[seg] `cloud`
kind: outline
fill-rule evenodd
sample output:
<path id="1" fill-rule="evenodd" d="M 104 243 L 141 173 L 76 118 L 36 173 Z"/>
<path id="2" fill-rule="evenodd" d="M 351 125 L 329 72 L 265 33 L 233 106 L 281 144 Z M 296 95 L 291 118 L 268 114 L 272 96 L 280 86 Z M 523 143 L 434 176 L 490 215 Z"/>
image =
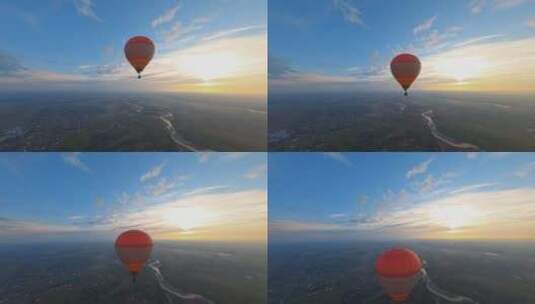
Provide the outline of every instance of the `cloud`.
<path id="1" fill-rule="evenodd" d="M 270 54 L 269 56 L 268 65 L 268 74 L 269 78 L 282 78 L 291 74 L 297 71 L 292 67 L 291 63 L 287 60 Z"/>
<path id="2" fill-rule="evenodd" d="M 262 164 L 255 167 L 245 174 L 245 178 L 250 179 L 257 179 L 262 178 L 266 176 L 267 169 L 267 165 L 266 164 Z"/>
<path id="3" fill-rule="evenodd" d="M 342 13 L 344 20 L 352 24 L 361 25 L 363 25 L 362 15 L 359 9 L 349 0 L 333 0 L 333 3 L 335 7 L 338 11 Z"/>
<path id="4" fill-rule="evenodd" d="M 155 178 L 159 177 L 162 172 L 163 168 L 164 168 L 166 164 L 165 162 L 155 166 L 145 173 L 140 177 L 140 182 L 145 182 Z"/>
<path id="5" fill-rule="evenodd" d="M 227 152 L 223 154 L 222 155 L 222 160 L 227 161 L 234 161 L 239 160 L 250 156 L 253 154 L 250 152 Z"/>
<path id="6" fill-rule="evenodd" d="M 446 29 L 442 31 L 440 30 L 434 30 L 430 31 L 428 35 L 425 36 L 420 40 L 423 44 L 424 50 L 428 52 L 438 48 L 442 48 L 446 46 L 452 38 L 455 38 L 463 29 L 457 26 L 453 26 Z"/>
<path id="7" fill-rule="evenodd" d="M 184 24 L 181 22 L 177 22 L 172 26 L 170 30 L 166 31 L 164 34 L 164 41 L 167 43 L 171 43 L 183 38 L 187 35 L 201 30 L 211 19 L 204 17 L 194 19 L 190 24 Z"/>
<path id="8" fill-rule="evenodd" d="M 263 96 L 267 94 L 266 68 L 267 64 L 267 41 L 264 33 L 257 33 L 216 39 L 205 41 L 200 38 L 188 47 L 172 48 L 168 46 L 153 59 L 144 74 L 144 81 L 132 87 L 133 70 L 127 63 L 96 65 L 81 65 L 76 73 L 71 74 L 48 71 L 28 70 L 20 70 L 4 74 L 0 73 L 0 90 L 37 90 L 41 91 L 62 89 L 77 90 L 129 91 L 192 92 L 210 94 L 252 95 Z M 213 69 L 214 65 L 218 65 L 218 69 Z"/>
<path id="9" fill-rule="evenodd" d="M 530 175 L 535 173 L 535 162 L 533 162 L 524 165 L 516 171 L 514 175 L 517 177 L 522 178 L 524 178 Z"/>
<path id="10" fill-rule="evenodd" d="M 198 152 L 197 154 L 199 163 L 204 163 L 208 162 L 211 157 L 211 153 L 209 152 Z"/>
<path id="11" fill-rule="evenodd" d="M 438 16 L 434 16 L 429 19 L 426 20 L 422 23 L 418 25 L 413 29 L 413 33 L 416 35 L 427 31 L 432 28 L 433 24 L 437 17 Z"/>
<path id="12" fill-rule="evenodd" d="M 512 40 L 499 40 L 493 41 L 483 40 L 478 43 L 473 43 L 452 48 L 426 56 L 420 59 L 425 63 L 425 67 L 420 78 L 420 86 L 434 90 L 454 89 L 496 91 L 534 91 L 533 84 L 535 80 L 535 52 L 531 51 L 535 48 L 535 37 Z"/>
<path id="13" fill-rule="evenodd" d="M 477 14 L 481 12 L 486 4 L 486 0 L 472 0 L 469 5 L 469 7 L 471 11 L 473 14 Z"/>
<path id="14" fill-rule="evenodd" d="M 156 184 L 152 185 L 149 187 L 150 191 L 153 196 L 159 196 L 163 195 L 167 193 L 171 190 L 175 189 L 175 188 L 177 184 L 173 181 L 167 180 L 167 178 L 162 178 Z"/>
<path id="15" fill-rule="evenodd" d="M 432 190 L 437 186 L 437 182 L 431 174 L 430 174 L 426 177 L 427 178 L 420 183 L 419 182 L 418 188 L 419 192 L 424 193 L 424 192 L 428 192 Z"/>
<path id="16" fill-rule="evenodd" d="M 0 76 L 3 75 L 7 75 L 12 74 L 15 72 L 26 70 L 24 68 L 18 60 L 13 56 L 5 52 L 0 50 Z"/>
<path id="17" fill-rule="evenodd" d="M 329 218 L 334 219 L 340 219 L 347 218 L 348 215 L 344 213 L 337 213 L 329 215 Z"/>
<path id="18" fill-rule="evenodd" d="M 331 159 L 332 159 L 344 165 L 348 166 L 352 166 L 353 164 L 343 153 L 337 152 L 323 152 L 325 153 L 321 153 L 324 155 Z"/>
<path id="19" fill-rule="evenodd" d="M 504 8 L 508 8 L 516 6 L 522 4 L 526 2 L 526 0 L 494 0 L 494 7 L 500 9 Z"/>
<path id="20" fill-rule="evenodd" d="M 426 173 L 430 164 L 432 163 L 433 159 L 429 159 L 417 165 L 409 170 L 406 174 L 407 179 L 411 179 L 417 176 L 418 175 Z"/>
<path id="21" fill-rule="evenodd" d="M 477 190 L 479 190 L 496 186 L 498 184 L 494 183 L 481 183 L 483 184 L 478 184 L 466 186 L 455 190 L 450 192 L 450 194 L 457 194 L 461 193 L 470 192 Z"/>
<path id="22" fill-rule="evenodd" d="M 445 239 L 449 238 L 462 239 L 534 239 L 532 232 L 535 228 L 535 205 L 532 200 L 535 195 L 535 189 L 527 188 L 515 188 L 497 191 L 461 191 L 454 194 L 409 205 L 405 204 L 397 207 L 393 206 L 386 212 L 378 212 L 369 216 L 361 217 L 356 217 L 349 221 L 340 221 L 336 219 L 324 222 L 312 222 L 288 220 L 270 220 L 270 231 L 281 233 L 299 233 L 298 237 L 302 239 L 308 237 L 327 237 L 339 236 L 352 238 L 375 239 L 383 238 L 396 239 Z M 318 234 L 318 232 L 328 232 L 331 234 Z"/>
<path id="23" fill-rule="evenodd" d="M 267 227 L 267 195 L 265 191 L 255 190 L 246 191 L 202 194 L 170 199 L 166 201 L 149 205 L 143 205 L 139 206 L 131 205 L 120 206 L 107 215 L 103 215 L 74 219 L 74 223 L 66 225 L 62 224 L 40 223 L 33 221 L 22 221 L 4 218 L 0 218 L 0 236 L 19 238 L 23 236 L 50 238 L 67 233 L 86 238 L 90 235 L 103 234 L 110 238 L 126 229 L 138 228 L 148 232 L 154 239 L 184 239 L 230 241 L 246 241 L 265 242 Z"/>
<path id="24" fill-rule="evenodd" d="M 535 17 L 531 17 L 531 18 L 527 20 L 526 25 L 531 28 L 535 28 Z"/>
<path id="25" fill-rule="evenodd" d="M 80 158 L 81 154 L 80 152 L 74 152 L 70 153 L 66 153 L 62 154 L 62 159 L 63 157 L 64 162 L 68 164 L 85 172 L 89 172 L 91 171 L 87 165 L 83 162 L 82 162 Z"/>
<path id="26" fill-rule="evenodd" d="M 174 19 L 177 12 L 180 8 L 180 2 L 179 2 L 164 13 L 164 14 L 153 20 L 151 24 L 153 28 L 157 27 L 163 24 L 170 22 Z"/>
<path id="27" fill-rule="evenodd" d="M 469 159 L 477 159 L 479 156 L 479 152 L 468 152 L 467 154 L 466 152 L 466 157 Z"/>
<path id="28" fill-rule="evenodd" d="M 493 9 L 505 9 L 517 6 L 526 2 L 526 0 L 472 0 L 469 5 L 470 10 L 474 14 L 478 14 L 482 12 L 484 8 L 490 5 Z"/>
<path id="29" fill-rule="evenodd" d="M 85 218 L 85 216 L 77 215 L 73 215 L 75 216 L 69 216 L 68 219 L 72 221 L 77 221 L 81 220 Z"/>
<path id="30" fill-rule="evenodd" d="M 182 194 L 183 197 L 188 196 L 192 196 L 211 193 L 226 189 L 229 187 L 227 186 L 217 185 L 219 186 L 210 186 L 199 188 L 192 190 L 189 191 Z"/>
<path id="31" fill-rule="evenodd" d="M 76 8 L 77 12 L 81 15 L 88 17 L 97 21 L 103 21 L 95 14 L 94 9 L 94 5 L 92 1 L 93 0 L 73 0 Z"/>
<path id="32" fill-rule="evenodd" d="M 198 239 L 209 239 L 213 238 L 222 241 L 233 239 L 241 239 L 246 240 L 250 239 L 259 240 L 265 238 L 266 225 L 267 221 L 266 195 L 265 191 L 256 191 L 255 190 L 239 192 L 209 193 L 187 196 L 177 199 L 173 199 L 160 203 L 122 211 L 108 216 L 103 226 L 96 225 L 91 228 L 111 230 L 135 227 L 144 229 L 156 238 L 167 238 L 174 239 L 192 236 Z M 188 235 L 183 235 L 183 231 L 188 231 Z"/>
<path id="33" fill-rule="evenodd" d="M 43 235 L 63 233 L 78 232 L 80 231 L 79 227 L 73 225 L 41 223 L 37 221 L 26 221 L 14 219 L 6 218 L 0 218 L 0 236 L 28 236 Z"/>
<path id="34" fill-rule="evenodd" d="M 265 26 L 259 25 L 255 26 L 248 26 L 237 28 L 229 29 L 217 32 L 208 36 L 203 38 L 204 41 L 208 41 L 238 35 L 257 30 L 261 29 L 265 29 Z"/>

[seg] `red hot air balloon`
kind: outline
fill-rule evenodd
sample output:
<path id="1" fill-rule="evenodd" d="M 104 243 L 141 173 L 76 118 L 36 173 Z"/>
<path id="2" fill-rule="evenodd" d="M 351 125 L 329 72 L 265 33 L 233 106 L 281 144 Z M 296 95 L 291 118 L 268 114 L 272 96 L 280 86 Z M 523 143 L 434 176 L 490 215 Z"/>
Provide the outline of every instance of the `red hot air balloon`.
<path id="1" fill-rule="evenodd" d="M 407 90 L 408 90 L 420 74 L 421 68 L 421 63 L 419 59 L 415 56 L 411 54 L 400 54 L 393 59 L 391 63 L 391 71 L 394 77 L 402 87 L 405 91 L 405 96 L 408 96 Z"/>
<path id="2" fill-rule="evenodd" d="M 151 254 L 153 243 L 151 237 L 143 231 L 137 230 L 130 230 L 122 233 L 116 240 L 115 245 L 116 252 L 122 262 L 133 275 L 133 281 L 135 282 L 137 273 L 141 270 L 145 263 L 149 258 Z"/>
<path id="3" fill-rule="evenodd" d="M 127 59 L 135 70 L 137 71 L 139 80 L 141 77 L 141 73 L 149 63 L 153 57 L 155 50 L 155 46 L 151 39 L 143 36 L 135 36 L 137 37 L 130 38 L 126 44 L 124 49 L 125 55 Z"/>
<path id="4" fill-rule="evenodd" d="M 422 276 L 421 272 L 422 262 L 416 253 L 408 249 L 401 248 L 388 250 L 378 257 L 375 268 L 379 281 L 381 285 L 387 294 L 394 302 L 399 303 L 407 300 L 412 290 L 416 285 Z"/>

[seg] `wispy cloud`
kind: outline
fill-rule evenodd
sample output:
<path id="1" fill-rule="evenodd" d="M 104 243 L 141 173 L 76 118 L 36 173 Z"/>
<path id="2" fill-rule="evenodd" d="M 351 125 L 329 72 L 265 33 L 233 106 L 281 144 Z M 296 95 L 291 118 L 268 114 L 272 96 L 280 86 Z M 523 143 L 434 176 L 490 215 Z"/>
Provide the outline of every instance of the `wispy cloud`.
<path id="1" fill-rule="evenodd" d="M 535 174 L 535 162 L 533 162 L 524 165 L 515 172 L 515 176 L 519 177 L 520 178 L 524 178 L 532 174 Z"/>
<path id="2" fill-rule="evenodd" d="M 91 171 L 87 165 L 80 159 L 81 153 L 79 152 L 74 152 L 70 153 L 66 153 L 62 154 L 62 159 L 63 157 L 64 162 L 68 164 L 85 172 L 89 172 Z"/>
<path id="3" fill-rule="evenodd" d="M 479 152 L 468 152 L 467 154 L 466 152 L 466 157 L 469 159 L 477 159 L 479 156 Z"/>
<path id="4" fill-rule="evenodd" d="M 178 2 L 178 3 L 166 11 L 164 14 L 153 20 L 151 24 L 153 28 L 157 27 L 163 24 L 170 22 L 174 19 L 176 14 L 180 8 L 180 2 Z"/>
<path id="5" fill-rule="evenodd" d="M 324 155 L 331 159 L 332 159 L 346 166 L 352 166 L 353 164 L 343 153 L 335 152 L 323 152 L 325 153 L 321 153 Z"/>
<path id="6" fill-rule="evenodd" d="M 78 13 L 81 15 L 85 16 L 97 21 L 102 21 L 96 14 L 94 10 L 94 5 L 92 1 L 93 0 L 74 0 L 74 4 Z"/>
<path id="7" fill-rule="evenodd" d="M 492 8 L 493 9 L 505 9 L 509 8 L 514 7 L 527 2 L 526 0 L 472 0 L 469 5 L 470 10 L 474 14 L 478 14 L 482 12 L 487 6 Z"/>
<path id="8" fill-rule="evenodd" d="M 193 196 L 197 195 L 206 194 L 217 192 L 222 192 L 222 190 L 228 189 L 228 186 L 218 185 L 216 186 L 210 186 L 199 188 L 194 189 L 189 191 L 182 194 L 182 196 Z"/>
<path id="9" fill-rule="evenodd" d="M 427 31 L 432 28 L 433 24 L 435 21 L 437 17 L 438 16 L 434 16 L 430 18 L 418 25 L 413 29 L 413 33 L 416 35 Z"/>
<path id="10" fill-rule="evenodd" d="M 257 179 L 262 178 L 266 176 L 267 168 L 268 167 L 264 164 L 263 164 L 255 167 L 245 174 L 245 178 L 250 179 Z"/>
<path id="11" fill-rule="evenodd" d="M 535 17 L 532 17 L 528 19 L 526 23 L 527 26 L 533 28 L 535 28 Z"/>
<path id="12" fill-rule="evenodd" d="M 483 183 L 481 184 L 470 185 L 457 189 L 456 189 L 450 192 L 450 194 L 456 194 L 470 192 L 474 191 L 488 188 L 493 187 L 497 185 L 496 183 Z"/>
<path id="13" fill-rule="evenodd" d="M 267 65 L 267 41 L 265 37 L 265 32 L 253 31 L 246 31 L 238 34 L 207 40 L 196 38 L 190 46 L 178 48 L 169 46 L 160 52 L 151 62 L 145 73 L 144 81 L 132 88 L 133 70 L 126 62 L 98 65 L 81 65 L 76 73 L 65 73 L 27 69 L 18 61 L 4 52 L 0 52 L 0 88 L 10 90 L 28 89 L 30 82 L 32 90 L 50 90 L 65 88 L 72 90 L 91 90 L 97 88 L 101 90 L 118 90 L 191 92 L 216 94 L 263 95 L 267 93 L 266 69 Z M 214 65 L 218 65 L 218 69 L 213 69 Z"/>
<path id="14" fill-rule="evenodd" d="M 197 155 L 198 155 L 198 159 L 199 163 L 204 163 L 208 162 L 211 157 L 211 153 L 209 152 L 198 152 Z"/>
<path id="15" fill-rule="evenodd" d="M 352 0 L 333 0 L 333 3 L 336 8 L 343 16 L 345 21 L 350 22 L 348 23 L 359 25 L 363 25 L 362 14 L 360 10 L 350 1 Z"/>
<path id="16" fill-rule="evenodd" d="M 108 214 L 91 217 L 73 216 L 70 220 L 72 224 L 41 223 L 34 221 L 21 221 L 13 219 L 0 218 L 0 236 L 17 237 L 25 236 L 49 238 L 66 233 L 87 237 L 88 233 L 97 234 L 113 235 L 125 229 L 139 228 L 149 232 L 154 239 L 190 239 L 227 241 L 231 240 L 252 241 L 262 241 L 266 239 L 267 221 L 267 193 L 263 191 L 249 190 L 251 191 L 215 193 L 192 195 L 181 198 L 175 198 L 155 204 L 138 206 L 132 205 L 125 205 Z"/>
<path id="17" fill-rule="evenodd" d="M 433 159 L 429 159 L 417 165 L 409 170 L 406 174 L 407 179 L 411 179 L 417 176 L 417 175 L 424 174 L 426 173 L 430 164 L 432 163 Z"/>
<path id="18" fill-rule="evenodd" d="M 261 25 L 256 25 L 258 26 L 248 26 L 237 28 L 229 29 L 217 32 L 208 36 L 203 38 L 204 41 L 206 41 L 223 38 L 226 37 L 233 36 L 261 29 L 265 29 L 265 26 Z"/>
<path id="19" fill-rule="evenodd" d="M 455 191 L 453 195 L 442 196 L 436 199 L 390 208 L 388 212 L 380 212 L 364 217 L 357 216 L 347 221 L 329 217 L 323 222 L 284 220 L 275 220 L 270 223 L 270 230 L 279 233 L 300 233 L 300 237 L 316 237 L 318 232 L 330 232 L 329 237 L 333 236 L 333 232 L 339 234 L 344 231 L 350 232 L 343 237 L 378 239 L 378 233 L 388 238 L 424 238 L 441 239 L 445 238 L 512 239 L 533 239 L 532 231 L 535 227 L 535 205 L 532 200 L 535 195 L 535 189 L 521 188 L 493 191 L 477 191 L 477 186 L 471 190 Z"/>
<path id="20" fill-rule="evenodd" d="M 473 14 L 477 14 L 481 12 L 483 9 L 486 3 L 486 0 L 471 0 L 469 7 L 471 11 Z"/>
<path id="21" fill-rule="evenodd" d="M 150 186 L 150 191 L 153 196 L 160 196 L 167 193 L 171 190 L 175 189 L 176 185 L 177 185 L 175 181 L 169 180 L 166 178 L 162 178 L 155 184 Z"/>
<path id="22" fill-rule="evenodd" d="M 165 162 L 155 166 L 149 170 L 140 177 L 140 182 L 145 182 L 158 177 L 161 175 L 162 171 L 166 164 Z"/>
<path id="23" fill-rule="evenodd" d="M 204 28 L 204 26 L 211 20 L 206 17 L 199 17 L 187 24 L 180 22 L 176 22 L 169 30 L 164 33 L 164 39 L 166 43 L 171 43 L 184 38 L 188 35 L 199 31 Z"/>

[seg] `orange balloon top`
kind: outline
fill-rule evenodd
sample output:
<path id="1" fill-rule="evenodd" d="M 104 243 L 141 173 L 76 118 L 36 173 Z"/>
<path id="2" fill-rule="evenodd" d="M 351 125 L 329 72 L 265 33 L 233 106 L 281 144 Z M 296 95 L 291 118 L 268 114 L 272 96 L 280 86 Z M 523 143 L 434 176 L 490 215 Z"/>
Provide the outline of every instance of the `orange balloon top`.
<path id="1" fill-rule="evenodd" d="M 419 272 L 422 267 L 422 262 L 416 253 L 411 250 L 403 248 L 395 248 L 397 249 L 392 249 L 385 252 L 377 259 L 375 269 L 378 274 L 384 277 L 401 278 L 411 276 Z"/>
<path id="2" fill-rule="evenodd" d="M 393 62 L 400 63 L 406 62 L 407 63 L 411 63 L 420 62 L 418 58 L 414 55 L 408 53 L 404 53 L 397 56 L 393 59 Z"/>
<path id="3" fill-rule="evenodd" d="M 122 233 L 117 239 L 114 246 L 123 247 L 152 247 L 153 243 L 151 237 L 146 233 L 142 231 L 138 230 L 130 230 Z"/>

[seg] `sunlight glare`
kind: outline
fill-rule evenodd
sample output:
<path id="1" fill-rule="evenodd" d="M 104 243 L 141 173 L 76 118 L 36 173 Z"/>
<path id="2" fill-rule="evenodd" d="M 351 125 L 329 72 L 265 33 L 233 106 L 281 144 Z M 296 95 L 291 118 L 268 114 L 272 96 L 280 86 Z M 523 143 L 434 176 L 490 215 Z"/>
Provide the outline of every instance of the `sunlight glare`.
<path id="1" fill-rule="evenodd" d="M 180 68 L 191 76 L 202 80 L 208 82 L 216 79 L 233 76 L 240 69 L 241 63 L 238 55 L 232 52 L 228 51 L 227 52 L 213 53 L 186 54 L 179 62 Z"/>
<path id="2" fill-rule="evenodd" d="M 466 83 L 468 80 L 483 76 L 490 66 L 487 60 L 481 57 L 467 57 L 465 58 L 446 58 L 441 60 L 437 60 L 434 67 L 437 73 L 446 77 L 454 79 L 459 83 Z"/>
<path id="3" fill-rule="evenodd" d="M 433 223 L 446 227 L 451 230 L 455 230 L 461 228 L 474 224 L 475 220 L 480 217 L 480 212 L 472 206 L 443 206 L 439 207 L 436 207 L 431 210 L 429 216 Z"/>
<path id="4" fill-rule="evenodd" d="M 181 229 L 187 231 L 200 227 L 206 224 L 209 217 L 205 210 L 202 210 L 198 208 L 188 207 L 182 208 L 174 208 L 170 210 L 166 210 L 163 215 L 163 219 L 165 223 L 171 226 L 179 227 Z"/>

